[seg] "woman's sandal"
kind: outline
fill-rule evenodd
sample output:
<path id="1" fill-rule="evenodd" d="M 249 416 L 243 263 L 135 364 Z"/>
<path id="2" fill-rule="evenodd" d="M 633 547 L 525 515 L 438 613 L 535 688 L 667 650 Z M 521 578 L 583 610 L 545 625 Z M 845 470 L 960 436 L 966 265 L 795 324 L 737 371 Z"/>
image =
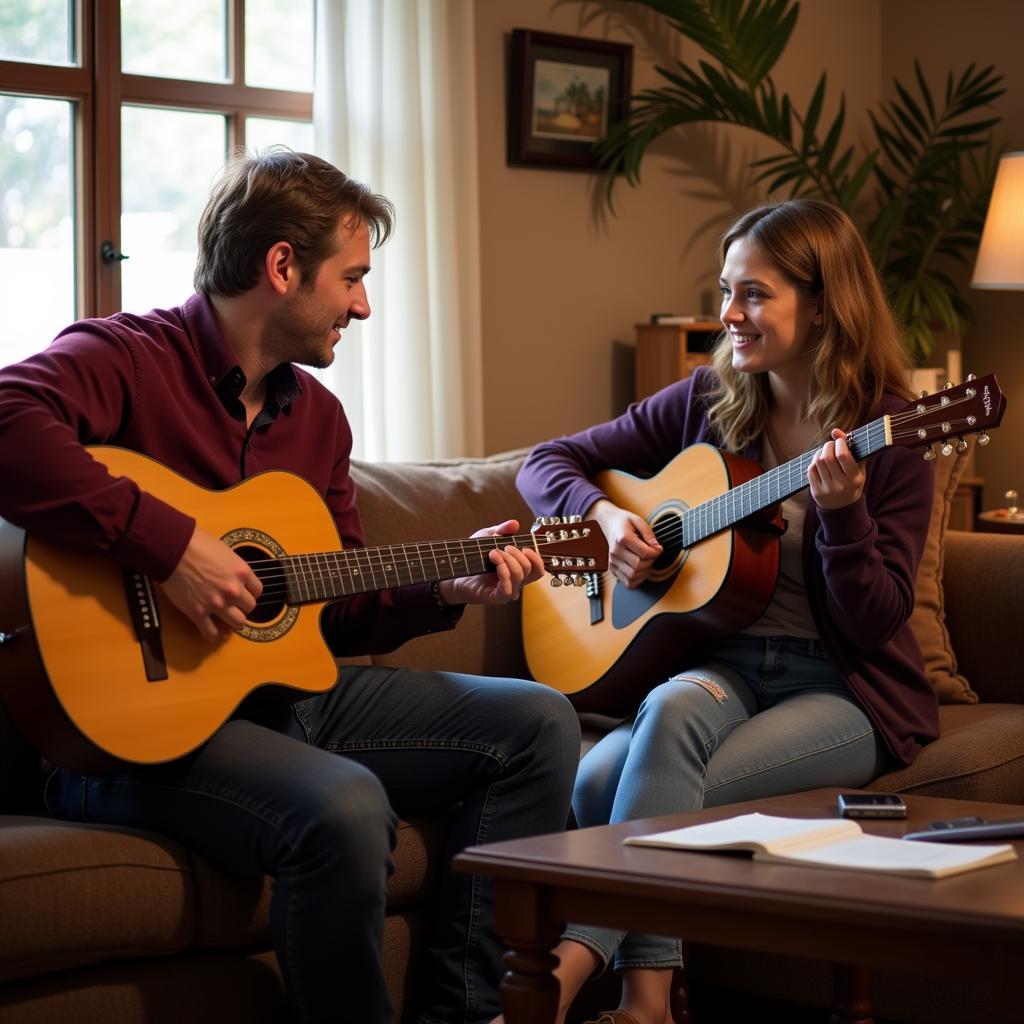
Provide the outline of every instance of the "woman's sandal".
<path id="1" fill-rule="evenodd" d="M 603 1011 L 596 1020 L 584 1022 L 584 1024 L 638 1024 L 635 1018 L 628 1012 L 621 1010 Z"/>

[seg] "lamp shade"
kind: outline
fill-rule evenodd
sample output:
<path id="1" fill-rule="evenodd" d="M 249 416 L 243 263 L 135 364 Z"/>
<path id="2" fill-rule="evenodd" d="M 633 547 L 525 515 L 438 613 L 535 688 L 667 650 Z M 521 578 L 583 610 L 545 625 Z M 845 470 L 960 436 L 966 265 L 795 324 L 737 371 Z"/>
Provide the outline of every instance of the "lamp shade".
<path id="1" fill-rule="evenodd" d="M 1004 155 L 1000 161 L 985 222 L 971 287 L 987 289 L 1024 289 L 1024 151 Z"/>

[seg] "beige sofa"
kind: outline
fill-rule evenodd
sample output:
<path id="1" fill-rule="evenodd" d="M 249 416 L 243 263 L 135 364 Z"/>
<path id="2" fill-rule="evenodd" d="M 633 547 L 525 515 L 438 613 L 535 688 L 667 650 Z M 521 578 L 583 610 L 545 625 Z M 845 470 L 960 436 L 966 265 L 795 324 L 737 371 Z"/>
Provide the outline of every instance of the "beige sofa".
<path id="1" fill-rule="evenodd" d="M 258 1022 L 284 1019 L 280 979 L 267 944 L 268 882 L 231 877 L 171 841 L 143 832 L 49 821 L 39 811 L 37 762 L 0 711 L 0 1023 L 11 1022 Z M 931 589 L 919 610 L 932 668 L 948 699 L 970 700 L 975 692 L 981 702 L 943 705 L 941 739 L 926 749 L 912 767 L 877 780 L 875 788 L 1024 803 L 1024 692 L 1019 681 L 1024 660 L 1024 540 L 1006 536 L 954 533 L 939 545 L 944 523 L 938 515 L 929 578 Z M 369 544 L 467 535 L 475 528 L 511 517 L 531 518 L 513 484 L 522 455 L 513 453 L 488 459 L 355 468 Z M 387 976 L 402 1020 L 409 1020 L 416 981 L 417 956 L 439 867 L 438 853 L 444 821 L 405 822 L 400 833 L 387 922 Z M 456 631 L 421 638 L 378 662 L 498 674 L 525 675 L 517 606 L 494 609 L 470 608 Z M 827 1006 L 828 976 L 805 965 L 745 964 L 719 950 L 697 949 L 691 985 L 716 982 Z M 942 979 L 880 979 L 875 1011 L 897 1017 L 916 992 L 935 993 Z M 922 1020 L 974 1019 L 945 997 L 933 1000 Z M 943 469 L 938 493 L 951 494 L 960 465 Z"/>

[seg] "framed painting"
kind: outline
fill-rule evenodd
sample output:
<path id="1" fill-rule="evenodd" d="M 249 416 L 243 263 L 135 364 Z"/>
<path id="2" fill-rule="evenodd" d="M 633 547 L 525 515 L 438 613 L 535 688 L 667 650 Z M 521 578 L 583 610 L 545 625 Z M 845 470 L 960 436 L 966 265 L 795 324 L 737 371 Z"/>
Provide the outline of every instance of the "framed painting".
<path id="1" fill-rule="evenodd" d="M 632 45 L 519 29 L 514 29 L 511 40 L 508 109 L 507 161 L 508 165 L 592 169 L 599 166 L 595 146 L 627 112 L 631 85 Z"/>

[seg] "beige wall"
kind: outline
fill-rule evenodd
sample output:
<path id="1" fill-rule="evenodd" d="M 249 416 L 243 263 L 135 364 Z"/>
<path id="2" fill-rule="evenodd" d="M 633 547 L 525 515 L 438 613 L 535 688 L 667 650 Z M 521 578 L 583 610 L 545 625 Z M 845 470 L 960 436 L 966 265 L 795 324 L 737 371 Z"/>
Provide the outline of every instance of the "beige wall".
<path id="1" fill-rule="evenodd" d="M 943 81 L 948 70 L 961 72 L 972 62 L 981 67 L 992 65 L 1005 76 L 1006 93 L 994 106 L 1003 119 L 996 132 L 1009 151 L 1024 151 L 1024 68 L 1019 49 L 1024 36 L 1024 4 L 1016 0 L 886 0 L 882 3 L 882 62 L 886 78 L 886 91 L 893 76 L 905 82 L 912 80 L 914 56 L 918 57 L 930 82 Z M 987 449 L 978 449 L 974 471 L 985 480 L 983 505 L 988 508 L 1004 505 L 1003 494 L 1011 486 L 1024 493 L 1024 462 L 1019 443 L 1024 431 L 1024 291 L 1001 292 L 966 290 L 965 294 L 976 314 L 977 322 L 966 334 L 962 344 L 964 372 L 995 373 L 1008 400 L 1006 416 Z M 960 275 L 968 280 L 970 269 Z"/>
<path id="2" fill-rule="evenodd" d="M 762 197 L 750 184 L 749 162 L 765 149 L 752 133 L 711 128 L 679 129 L 658 143 L 644 161 L 640 188 L 616 187 L 617 216 L 598 215 L 601 179 L 581 172 L 505 166 L 507 42 L 511 29 L 521 27 L 624 41 L 634 45 L 634 90 L 658 83 L 652 65 L 665 61 L 663 20 L 628 2 L 557 3 L 552 0 L 476 0 L 484 369 L 485 448 L 489 452 L 525 445 L 605 419 L 621 410 L 628 374 L 618 342 L 633 342 L 633 325 L 656 310 L 696 311 L 717 303 L 715 240 L 731 217 Z M 889 92 L 894 74 L 907 82 L 917 55 L 932 82 L 943 80 L 947 69 L 993 63 L 1006 75 L 1008 92 L 998 104 L 1003 136 L 1011 149 L 1024 149 L 1024 66 L 1016 53 L 1024 33 L 1024 3 L 1014 0 L 802 0 L 799 23 L 773 77 L 803 108 L 822 69 L 827 67 L 831 115 L 840 92 L 846 92 L 849 140 L 868 141 L 867 109 Z M 1010 438 L 1024 433 L 1024 293 L 968 292 L 979 319 L 964 341 L 964 368 L 979 373 L 995 370 L 1011 401 L 1004 425 L 977 459 L 975 470 L 986 478 L 985 507 L 996 505 L 1009 485 L 1024 491 L 1024 464 Z M 680 54 L 688 60 L 696 51 L 687 44 Z"/>
<path id="3" fill-rule="evenodd" d="M 615 217 L 594 215 L 604 179 L 578 171 L 507 167 L 505 160 L 507 41 L 512 29 L 518 27 L 626 41 L 634 46 L 633 90 L 657 84 L 653 63 L 666 57 L 649 43 L 645 31 L 657 25 L 664 40 L 663 20 L 627 3 L 554 4 L 551 0 L 476 0 L 476 19 L 480 175 L 485 447 L 490 452 L 525 445 L 605 419 L 620 410 L 624 381 L 615 341 L 633 342 L 633 325 L 658 310 L 691 311 L 709 303 L 717 309 L 716 239 L 733 216 L 761 198 L 750 185 L 749 161 L 759 153 L 759 140 L 749 132 L 699 128 L 679 130 L 644 161 L 641 188 L 617 187 Z M 857 115 L 878 99 L 881 79 L 879 1 L 803 0 L 799 23 L 774 78 L 804 106 L 823 67 L 829 68 L 829 115 L 845 89 L 851 129 L 858 126 Z M 584 9 L 598 15 L 592 22 L 580 24 Z"/>

